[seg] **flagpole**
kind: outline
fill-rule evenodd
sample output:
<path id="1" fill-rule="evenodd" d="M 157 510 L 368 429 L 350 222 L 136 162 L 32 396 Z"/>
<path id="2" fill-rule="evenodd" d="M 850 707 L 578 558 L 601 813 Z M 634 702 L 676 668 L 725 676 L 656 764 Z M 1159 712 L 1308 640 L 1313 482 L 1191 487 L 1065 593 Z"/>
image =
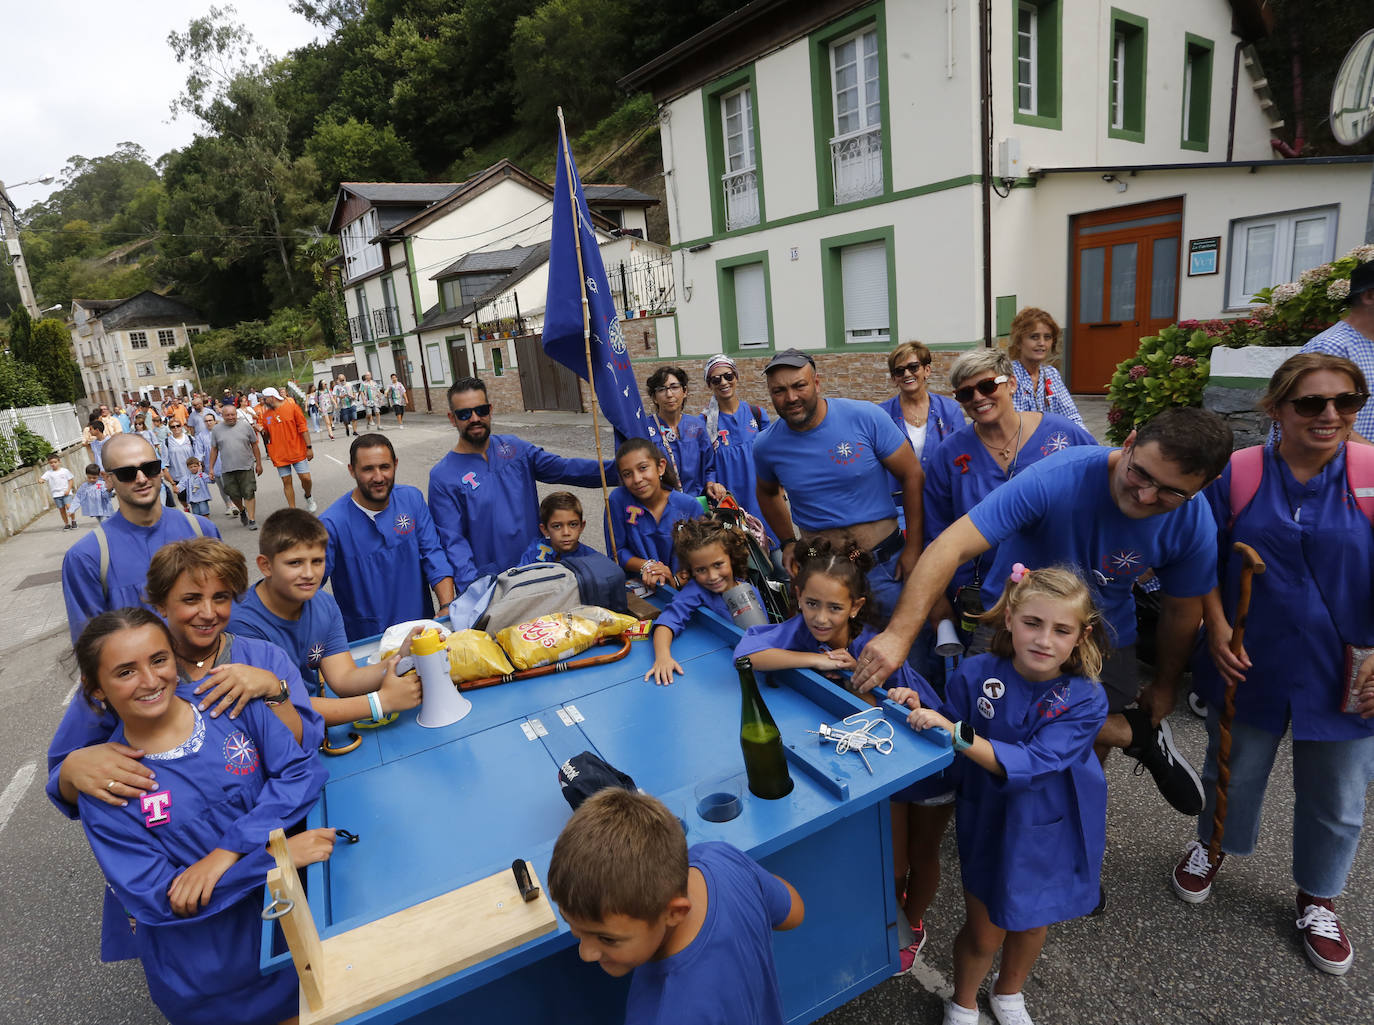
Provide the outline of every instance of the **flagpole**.
<path id="1" fill-rule="evenodd" d="M 618 550 L 613 524 L 609 509 L 608 487 L 600 440 L 598 407 L 590 342 L 590 316 L 581 246 L 580 215 L 574 185 L 575 176 L 572 164 L 563 113 L 560 105 L 556 110 L 560 128 L 560 142 L 568 183 L 569 200 L 572 208 L 572 225 L 575 241 L 584 330 L 584 347 L 591 404 L 592 422 L 603 500 L 606 510 L 605 520 L 612 550 L 609 554 L 614 559 Z"/>

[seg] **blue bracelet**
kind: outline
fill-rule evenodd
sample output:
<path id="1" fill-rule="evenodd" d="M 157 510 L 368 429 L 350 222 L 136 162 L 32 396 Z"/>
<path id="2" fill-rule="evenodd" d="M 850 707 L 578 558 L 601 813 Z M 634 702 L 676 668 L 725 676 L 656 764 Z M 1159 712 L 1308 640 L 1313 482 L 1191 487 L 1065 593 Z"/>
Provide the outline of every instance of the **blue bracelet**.
<path id="1" fill-rule="evenodd" d="M 370 692 L 366 695 L 371 713 L 374 721 L 383 721 L 384 715 L 378 694 L 375 692 Z"/>

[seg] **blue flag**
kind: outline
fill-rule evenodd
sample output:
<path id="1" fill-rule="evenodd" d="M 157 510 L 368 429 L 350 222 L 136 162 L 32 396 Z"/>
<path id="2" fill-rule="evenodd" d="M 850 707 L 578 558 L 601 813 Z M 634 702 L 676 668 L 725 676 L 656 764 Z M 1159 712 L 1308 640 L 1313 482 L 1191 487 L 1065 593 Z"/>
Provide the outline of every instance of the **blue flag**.
<path id="1" fill-rule="evenodd" d="M 620 438 L 649 436 L 644 411 L 601 256 L 591 217 L 564 131 L 560 128 L 548 277 L 548 286 L 542 343 L 546 355 L 573 371 L 579 378 L 594 382 L 597 404 Z M 590 320 L 590 348 L 594 377 L 588 378 L 582 306 L 584 281 Z M 582 277 L 580 281 L 576 241 L 580 234 Z"/>

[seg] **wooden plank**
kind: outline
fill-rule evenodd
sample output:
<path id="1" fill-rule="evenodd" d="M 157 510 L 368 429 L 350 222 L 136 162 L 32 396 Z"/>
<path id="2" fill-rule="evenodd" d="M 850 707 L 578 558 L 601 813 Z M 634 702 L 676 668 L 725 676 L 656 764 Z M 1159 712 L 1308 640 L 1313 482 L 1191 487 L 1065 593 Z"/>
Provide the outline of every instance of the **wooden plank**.
<path id="1" fill-rule="evenodd" d="M 303 993 L 300 1005 L 300 1025 L 333 1025 L 555 930 L 556 922 L 552 907 L 544 893 L 528 904 L 522 900 L 512 870 L 506 870 L 363 926 L 324 940 L 320 981 L 325 1003 L 317 1010 L 311 1009 Z M 540 886 L 532 865 L 527 863 L 532 881 Z"/>

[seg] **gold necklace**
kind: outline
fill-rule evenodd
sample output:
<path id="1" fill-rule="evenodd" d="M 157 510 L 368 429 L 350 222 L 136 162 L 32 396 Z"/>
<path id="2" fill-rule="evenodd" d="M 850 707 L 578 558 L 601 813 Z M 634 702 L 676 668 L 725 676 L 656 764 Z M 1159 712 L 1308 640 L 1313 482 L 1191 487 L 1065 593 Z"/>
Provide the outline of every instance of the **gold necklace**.
<path id="1" fill-rule="evenodd" d="M 1022 415 L 1019 411 L 1017 415 L 1018 428 L 1010 446 L 1001 448 L 995 448 L 975 429 L 979 439 L 989 451 L 1003 460 L 1008 460 L 1018 449 L 1022 431 L 1023 420 Z"/>
<path id="2" fill-rule="evenodd" d="M 222 646 L 223 640 L 223 633 L 217 639 L 214 650 L 211 654 L 200 660 L 193 663 L 189 657 L 178 654 L 177 657 L 184 662 L 191 663 L 198 669 L 203 668 L 206 662 L 210 662 L 217 658 Z"/>

